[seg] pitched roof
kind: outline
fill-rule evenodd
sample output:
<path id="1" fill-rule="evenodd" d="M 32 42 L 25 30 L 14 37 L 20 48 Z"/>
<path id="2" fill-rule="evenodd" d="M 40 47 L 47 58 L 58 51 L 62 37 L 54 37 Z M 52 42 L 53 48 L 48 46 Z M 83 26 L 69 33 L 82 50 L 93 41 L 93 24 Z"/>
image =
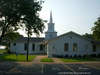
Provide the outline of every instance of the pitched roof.
<path id="1" fill-rule="evenodd" d="M 45 38 L 34 37 L 30 37 L 29 40 L 29 42 L 37 42 L 35 43 L 41 42 L 45 40 Z M 27 42 L 28 37 L 21 37 L 16 40 L 17 41 L 11 41 L 14 42 Z"/>
<path id="2" fill-rule="evenodd" d="M 95 41 L 95 44 L 100 44 L 100 41 Z"/>
<path id="3" fill-rule="evenodd" d="M 57 37 L 53 38 L 49 40 L 46 40 L 49 42 L 59 38 L 69 34 L 74 34 L 86 40 L 91 41 L 93 41 L 87 38 L 83 37 L 80 35 L 72 31 L 69 32 L 68 32 Z"/>

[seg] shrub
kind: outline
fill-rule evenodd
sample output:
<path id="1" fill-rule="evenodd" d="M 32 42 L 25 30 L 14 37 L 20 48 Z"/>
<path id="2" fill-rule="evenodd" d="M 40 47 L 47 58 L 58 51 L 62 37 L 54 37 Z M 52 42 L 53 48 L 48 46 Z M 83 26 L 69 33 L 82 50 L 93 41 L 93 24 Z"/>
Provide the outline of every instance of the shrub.
<path id="1" fill-rule="evenodd" d="M 76 53 L 74 56 L 75 57 L 77 57 Z"/>
<path id="2" fill-rule="evenodd" d="M 72 57 L 72 55 L 68 56 L 71 57 Z"/>
<path id="3" fill-rule="evenodd" d="M 83 55 L 83 57 L 86 57 L 86 55 Z"/>
<path id="4" fill-rule="evenodd" d="M 96 57 L 96 54 L 91 54 L 91 57 Z"/>
<path id="5" fill-rule="evenodd" d="M 60 58 L 60 55 L 57 55 L 58 58 Z"/>
<path id="6" fill-rule="evenodd" d="M 59 56 L 62 58 L 63 58 L 63 55 Z"/>
<path id="7" fill-rule="evenodd" d="M 96 56 L 99 57 L 100 57 L 100 53 Z"/>
<path id="8" fill-rule="evenodd" d="M 66 54 L 65 56 L 67 59 L 68 55 L 68 54 Z"/>
<path id="9" fill-rule="evenodd" d="M 57 55 L 56 54 L 52 54 L 52 57 L 57 57 Z"/>
<path id="10" fill-rule="evenodd" d="M 78 58 L 79 56 L 79 58 L 83 56 L 79 55 Z"/>

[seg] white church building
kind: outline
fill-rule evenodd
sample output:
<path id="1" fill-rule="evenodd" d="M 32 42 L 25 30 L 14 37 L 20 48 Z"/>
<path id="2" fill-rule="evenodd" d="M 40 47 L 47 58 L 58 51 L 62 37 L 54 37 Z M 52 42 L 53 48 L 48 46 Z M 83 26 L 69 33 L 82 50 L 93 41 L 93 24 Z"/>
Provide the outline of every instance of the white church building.
<path id="1" fill-rule="evenodd" d="M 55 30 L 55 26 L 54 28 L 55 24 L 53 23 L 52 16 L 52 12 L 50 15 L 50 20 L 48 24 L 48 29 L 45 33 L 45 37 L 44 38 L 30 37 L 29 42 L 30 42 L 29 45 L 29 54 L 47 54 L 48 57 L 59 56 L 81 56 L 94 54 L 96 55 L 100 54 L 100 42 L 93 41 L 83 37 L 80 35 L 76 33 L 71 31 L 66 33 L 59 36 L 57 36 L 57 32 Z M 26 54 L 27 50 L 27 37 L 21 37 L 15 41 L 12 41 L 10 44 L 10 49 L 12 53 L 25 54 Z"/>

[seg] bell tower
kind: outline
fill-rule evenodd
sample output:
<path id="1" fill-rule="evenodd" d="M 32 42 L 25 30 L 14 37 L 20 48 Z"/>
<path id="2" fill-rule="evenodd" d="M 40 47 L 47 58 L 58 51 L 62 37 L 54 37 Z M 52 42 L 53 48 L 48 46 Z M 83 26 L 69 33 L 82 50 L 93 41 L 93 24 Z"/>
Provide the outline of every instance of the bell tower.
<path id="1" fill-rule="evenodd" d="M 51 39 L 55 37 L 57 37 L 57 33 L 54 28 L 55 23 L 54 25 L 52 17 L 52 12 L 50 12 L 50 19 L 48 25 L 48 29 L 45 33 L 45 40 L 47 40 Z"/>

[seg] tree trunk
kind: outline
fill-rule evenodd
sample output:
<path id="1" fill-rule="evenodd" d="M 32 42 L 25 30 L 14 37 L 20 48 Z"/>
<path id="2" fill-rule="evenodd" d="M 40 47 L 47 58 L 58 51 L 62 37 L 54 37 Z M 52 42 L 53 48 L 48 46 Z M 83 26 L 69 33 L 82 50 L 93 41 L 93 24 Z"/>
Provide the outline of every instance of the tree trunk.
<path id="1" fill-rule="evenodd" d="M 28 58 L 29 46 L 29 37 L 30 39 L 29 35 L 29 31 L 28 30 L 28 34 L 27 43 L 27 55 L 26 59 L 28 62 Z"/>
<path id="2" fill-rule="evenodd" d="M 0 36 L 0 46 L 2 43 L 2 36 Z"/>
<path id="3" fill-rule="evenodd" d="M 2 28 L 3 29 L 0 37 L 0 46 L 2 44 L 2 40 L 5 34 L 7 26 Z"/>
<path id="4" fill-rule="evenodd" d="M 0 45 L 2 45 L 2 40 L 4 36 L 4 34 L 1 34 L 0 39 Z"/>

